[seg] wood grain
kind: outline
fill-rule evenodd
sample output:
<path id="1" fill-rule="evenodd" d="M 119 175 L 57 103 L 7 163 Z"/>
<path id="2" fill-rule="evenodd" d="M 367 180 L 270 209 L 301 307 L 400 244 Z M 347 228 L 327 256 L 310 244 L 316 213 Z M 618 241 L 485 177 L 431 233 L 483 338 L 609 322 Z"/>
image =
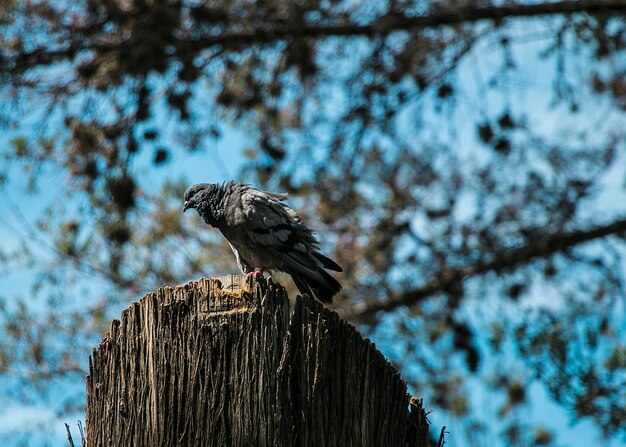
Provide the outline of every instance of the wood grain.
<path id="1" fill-rule="evenodd" d="M 394 368 L 368 340 L 364 340 L 355 328 L 314 300 L 298 297 L 290 313 L 286 290 L 269 280 L 250 283 L 240 299 L 242 276 L 229 276 L 216 279 L 203 279 L 175 288 L 165 287 L 149 294 L 122 312 L 121 319 L 113 321 L 108 332 L 91 357 L 87 382 L 87 445 L 91 447 L 124 446 L 427 446 L 428 426 L 420 401 L 407 395 L 406 385 Z"/>

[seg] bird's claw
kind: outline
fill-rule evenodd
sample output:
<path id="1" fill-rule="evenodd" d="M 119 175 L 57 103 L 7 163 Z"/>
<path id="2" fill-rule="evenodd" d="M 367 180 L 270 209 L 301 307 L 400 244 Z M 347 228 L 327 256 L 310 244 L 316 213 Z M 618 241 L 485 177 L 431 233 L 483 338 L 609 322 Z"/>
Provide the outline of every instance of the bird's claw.
<path id="1" fill-rule="evenodd" d="M 251 277 L 257 280 L 262 277 L 265 270 L 266 269 L 262 269 L 258 271 L 248 272 L 246 275 L 246 281 Z"/>

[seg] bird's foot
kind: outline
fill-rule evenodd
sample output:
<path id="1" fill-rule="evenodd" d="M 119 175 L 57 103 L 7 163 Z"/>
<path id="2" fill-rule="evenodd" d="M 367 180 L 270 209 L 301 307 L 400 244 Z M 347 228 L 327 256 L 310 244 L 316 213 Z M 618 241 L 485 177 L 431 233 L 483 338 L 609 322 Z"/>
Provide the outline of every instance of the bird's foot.
<path id="1" fill-rule="evenodd" d="M 253 278 L 254 280 L 258 280 L 258 279 L 263 277 L 263 274 L 266 269 L 262 267 L 259 271 L 255 271 L 249 272 L 245 275 L 245 281 L 242 290 L 246 292 L 249 292 L 248 287 L 251 283 L 249 278 Z"/>
<path id="2" fill-rule="evenodd" d="M 263 277 L 263 273 L 264 273 L 266 269 L 265 268 L 261 268 L 259 271 L 255 271 L 247 273 L 246 276 L 246 281 L 251 277 L 255 279 L 259 279 L 259 278 Z"/>

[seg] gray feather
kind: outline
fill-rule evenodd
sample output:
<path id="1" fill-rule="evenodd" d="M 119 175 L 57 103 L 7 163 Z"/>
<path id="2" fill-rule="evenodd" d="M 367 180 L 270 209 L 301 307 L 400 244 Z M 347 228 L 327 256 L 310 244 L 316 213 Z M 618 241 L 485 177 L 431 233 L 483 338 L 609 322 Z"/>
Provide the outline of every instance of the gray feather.
<path id="1" fill-rule="evenodd" d="M 220 230 L 229 242 L 237 259 L 238 264 L 243 273 L 248 273 L 257 268 L 280 270 L 290 274 L 301 292 L 316 295 L 321 301 L 330 302 L 333 295 L 341 290 L 341 286 L 324 268 L 341 272 L 342 268 L 329 258 L 319 253 L 319 245 L 312 231 L 306 227 L 298 215 L 284 202 L 287 198 L 287 194 L 278 194 L 262 191 L 241 183 L 230 182 L 221 185 L 211 184 L 194 184 L 186 192 L 184 210 L 194 207 L 206 223 Z"/>

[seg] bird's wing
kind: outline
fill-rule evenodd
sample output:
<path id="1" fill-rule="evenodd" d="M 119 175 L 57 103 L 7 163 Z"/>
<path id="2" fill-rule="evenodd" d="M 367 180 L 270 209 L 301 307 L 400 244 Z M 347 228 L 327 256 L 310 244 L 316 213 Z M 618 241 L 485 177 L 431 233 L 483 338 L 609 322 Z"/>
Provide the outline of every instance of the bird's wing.
<path id="1" fill-rule="evenodd" d="M 301 292 L 311 294 L 312 290 L 323 302 L 330 302 L 334 294 L 341 290 L 341 285 L 324 270 L 324 267 L 341 272 L 341 268 L 335 262 L 319 253 L 319 247 L 312 231 L 305 226 L 293 210 L 281 201 L 286 199 L 285 195 L 274 194 L 250 188 L 241 194 L 241 213 L 244 218 L 242 222 L 249 240 L 254 245 L 253 250 L 264 250 L 273 257 L 281 260 L 281 270 L 290 274 Z"/>
<path id="2" fill-rule="evenodd" d="M 251 188 L 241 194 L 241 202 L 242 212 L 245 217 L 244 224 L 250 239 L 254 242 L 269 248 L 280 250 L 292 250 L 305 254 L 311 249 L 317 249 L 317 244 L 311 231 L 306 228 L 294 211 L 281 201 L 286 199 L 286 195 L 273 194 Z"/>

